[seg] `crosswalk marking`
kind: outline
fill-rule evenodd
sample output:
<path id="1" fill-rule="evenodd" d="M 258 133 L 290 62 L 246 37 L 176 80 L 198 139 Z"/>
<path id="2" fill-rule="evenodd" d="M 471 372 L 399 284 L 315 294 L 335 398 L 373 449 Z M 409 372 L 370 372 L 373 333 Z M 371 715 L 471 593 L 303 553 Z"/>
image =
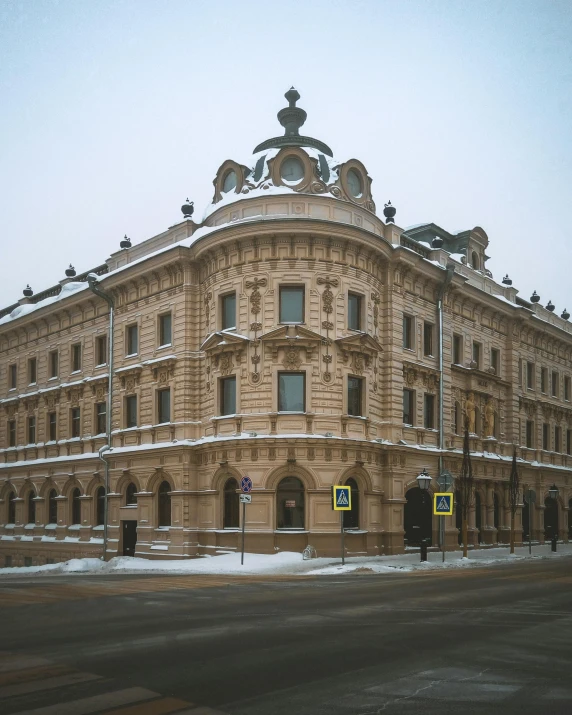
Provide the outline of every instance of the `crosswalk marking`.
<path id="1" fill-rule="evenodd" d="M 0 674 L 0 686 L 10 685 L 22 682 L 27 682 L 32 679 L 36 680 L 63 675 L 72 671 L 69 667 L 62 665 L 54 665 L 52 666 L 39 667 L 32 671 L 28 670 L 18 670 L 2 674 Z"/>
<path id="2" fill-rule="evenodd" d="M 180 714 L 183 707 L 189 713 L 188 707 L 193 705 L 191 703 L 173 698 L 163 698 L 163 699 L 118 709 L 106 712 L 105 715 L 166 715 L 172 713 Z M 196 709 L 189 711 L 196 713 Z"/>
<path id="3" fill-rule="evenodd" d="M 45 658 L 20 656 L 11 654 L 2 653 L 0 656 L 0 673 L 5 673 L 18 670 L 25 667 L 30 668 L 41 666 L 47 666 L 52 664 Z"/>
<path id="4" fill-rule="evenodd" d="M 15 715 L 88 715 L 112 707 L 150 700 L 156 697 L 158 693 L 139 687 L 133 687 L 125 689 L 94 696 L 25 711 L 12 714 Z"/>
<path id="5" fill-rule="evenodd" d="M 23 695 L 44 690 L 49 690 L 76 684 L 100 679 L 101 676 L 88 673 L 75 672 L 57 677 L 21 683 L 0 687 L 0 698 L 5 698 L 19 695 Z"/>

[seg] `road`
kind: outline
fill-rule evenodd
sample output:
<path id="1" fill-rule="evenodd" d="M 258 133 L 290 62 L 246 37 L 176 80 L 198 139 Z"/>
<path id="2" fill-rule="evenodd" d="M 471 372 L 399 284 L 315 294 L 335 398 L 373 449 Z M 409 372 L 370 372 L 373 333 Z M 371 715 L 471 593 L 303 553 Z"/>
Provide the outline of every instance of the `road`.
<path id="1" fill-rule="evenodd" d="M 552 715 L 572 714 L 572 556 L 465 569 L 376 575 L 371 573 L 326 577 L 262 577 L 139 575 L 1 577 L 0 582 L 0 713 L 15 715 L 112 715 L 373 715 L 378 713 L 417 715 L 506 715 L 548 712 Z"/>

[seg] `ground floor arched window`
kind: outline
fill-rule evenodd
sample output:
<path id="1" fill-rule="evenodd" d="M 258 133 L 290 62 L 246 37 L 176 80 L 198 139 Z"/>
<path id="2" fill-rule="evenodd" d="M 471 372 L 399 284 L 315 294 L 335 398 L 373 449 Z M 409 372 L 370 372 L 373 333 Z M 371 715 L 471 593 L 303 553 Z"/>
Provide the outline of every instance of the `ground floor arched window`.
<path id="1" fill-rule="evenodd" d="M 71 523 L 74 525 L 78 525 L 81 524 L 81 503 L 80 499 L 81 493 L 79 488 L 75 488 L 72 493 Z"/>
<path id="2" fill-rule="evenodd" d="M 346 481 L 345 485 L 350 487 L 351 491 L 351 510 L 343 512 L 343 525 L 344 529 L 359 529 L 359 509 L 360 505 L 359 500 L 359 494 L 358 485 L 355 479 L 350 478 Z"/>
<path id="3" fill-rule="evenodd" d="M 500 527 L 500 503 L 499 498 L 496 492 L 493 495 L 493 523 L 494 527 L 497 531 L 497 543 L 499 536 L 498 531 Z"/>
<path id="4" fill-rule="evenodd" d="M 223 528 L 239 528 L 239 506 L 240 502 L 238 490 L 238 481 L 234 478 L 229 478 L 224 485 L 223 522 Z"/>
<path id="5" fill-rule="evenodd" d="M 159 487 L 158 496 L 158 526 L 171 526 L 171 486 L 168 481 L 163 481 Z"/>
<path id="6" fill-rule="evenodd" d="M 126 492 L 126 505 L 137 505 L 137 500 L 136 494 L 137 492 L 137 488 L 135 484 L 131 482 L 127 487 Z"/>
<path id="7" fill-rule="evenodd" d="M 277 529 L 304 529 L 305 523 L 305 495 L 304 486 L 300 479 L 296 477 L 286 477 L 279 483 L 276 494 L 277 524 Z"/>
<path id="8" fill-rule="evenodd" d="M 28 510 L 27 519 L 27 523 L 31 524 L 35 524 L 36 518 L 36 509 L 35 494 L 32 490 L 28 494 L 27 512 Z"/>
<path id="9" fill-rule="evenodd" d="M 8 496 L 8 506 L 7 523 L 11 524 L 15 524 L 16 516 L 16 497 L 15 492 L 11 491 Z"/>
<path id="10" fill-rule="evenodd" d="M 49 493 L 48 500 L 48 523 L 53 524 L 57 524 L 57 500 L 56 502 L 57 493 L 55 489 L 51 489 Z"/>
<path id="11" fill-rule="evenodd" d="M 105 487 L 99 487 L 96 492 L 96 525 L 103 525 L 105 520 Z"/>

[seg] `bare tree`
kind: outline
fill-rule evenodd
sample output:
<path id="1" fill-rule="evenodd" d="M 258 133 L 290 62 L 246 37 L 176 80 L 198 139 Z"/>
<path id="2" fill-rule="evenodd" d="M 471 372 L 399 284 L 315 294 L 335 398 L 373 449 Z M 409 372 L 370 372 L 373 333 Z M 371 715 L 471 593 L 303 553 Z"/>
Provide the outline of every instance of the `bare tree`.
<path id="1" fill-rule="evenodd" d="M 517 459 L 516 446 L 513 446 L 513 453 L 512 466 L 509 481 L 509 499 L 511 516 L 510 533 L 510 553 L 513 554 L 515 547 L 515 517 L 519 502 L 520 481 L 517 469 Z"/>
<path id="2" fill-rule="evenodd" d="M 462 516 L 462 529 L 463 557 L 467 557 L 468 551 L 468 519 L 470 510 L 474 500 L 474 482 L 470 454 L 468 419 L 465 424 L 463 451 L 463 460 L 460 474 L 457 483 L 459 507 L 460 507 Z"/>

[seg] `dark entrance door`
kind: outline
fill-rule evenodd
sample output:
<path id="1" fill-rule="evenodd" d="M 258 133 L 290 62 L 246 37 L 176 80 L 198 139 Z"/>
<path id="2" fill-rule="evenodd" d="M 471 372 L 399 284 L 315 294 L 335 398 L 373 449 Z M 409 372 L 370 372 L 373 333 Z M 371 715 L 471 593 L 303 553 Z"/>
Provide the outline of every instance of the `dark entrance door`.
<path id="1" fill-rule="evenodd" d="M 404 521 L 406 545 L 411 546 L 420 545 L 422 539 L 428 539 L 428 544 L 431 545 L 432 535 L 432 516 L 431 495 L 416 487 L 409 490 L 406 495 L 407 502 L 404 508 Z"/>
<path id="2" fill-rule="evenodd" d="M 137 539 L 137 521 L 122 521 L 123 541 L 123 555 L 132 557 L 135 555 L 135 551 Z"/>

